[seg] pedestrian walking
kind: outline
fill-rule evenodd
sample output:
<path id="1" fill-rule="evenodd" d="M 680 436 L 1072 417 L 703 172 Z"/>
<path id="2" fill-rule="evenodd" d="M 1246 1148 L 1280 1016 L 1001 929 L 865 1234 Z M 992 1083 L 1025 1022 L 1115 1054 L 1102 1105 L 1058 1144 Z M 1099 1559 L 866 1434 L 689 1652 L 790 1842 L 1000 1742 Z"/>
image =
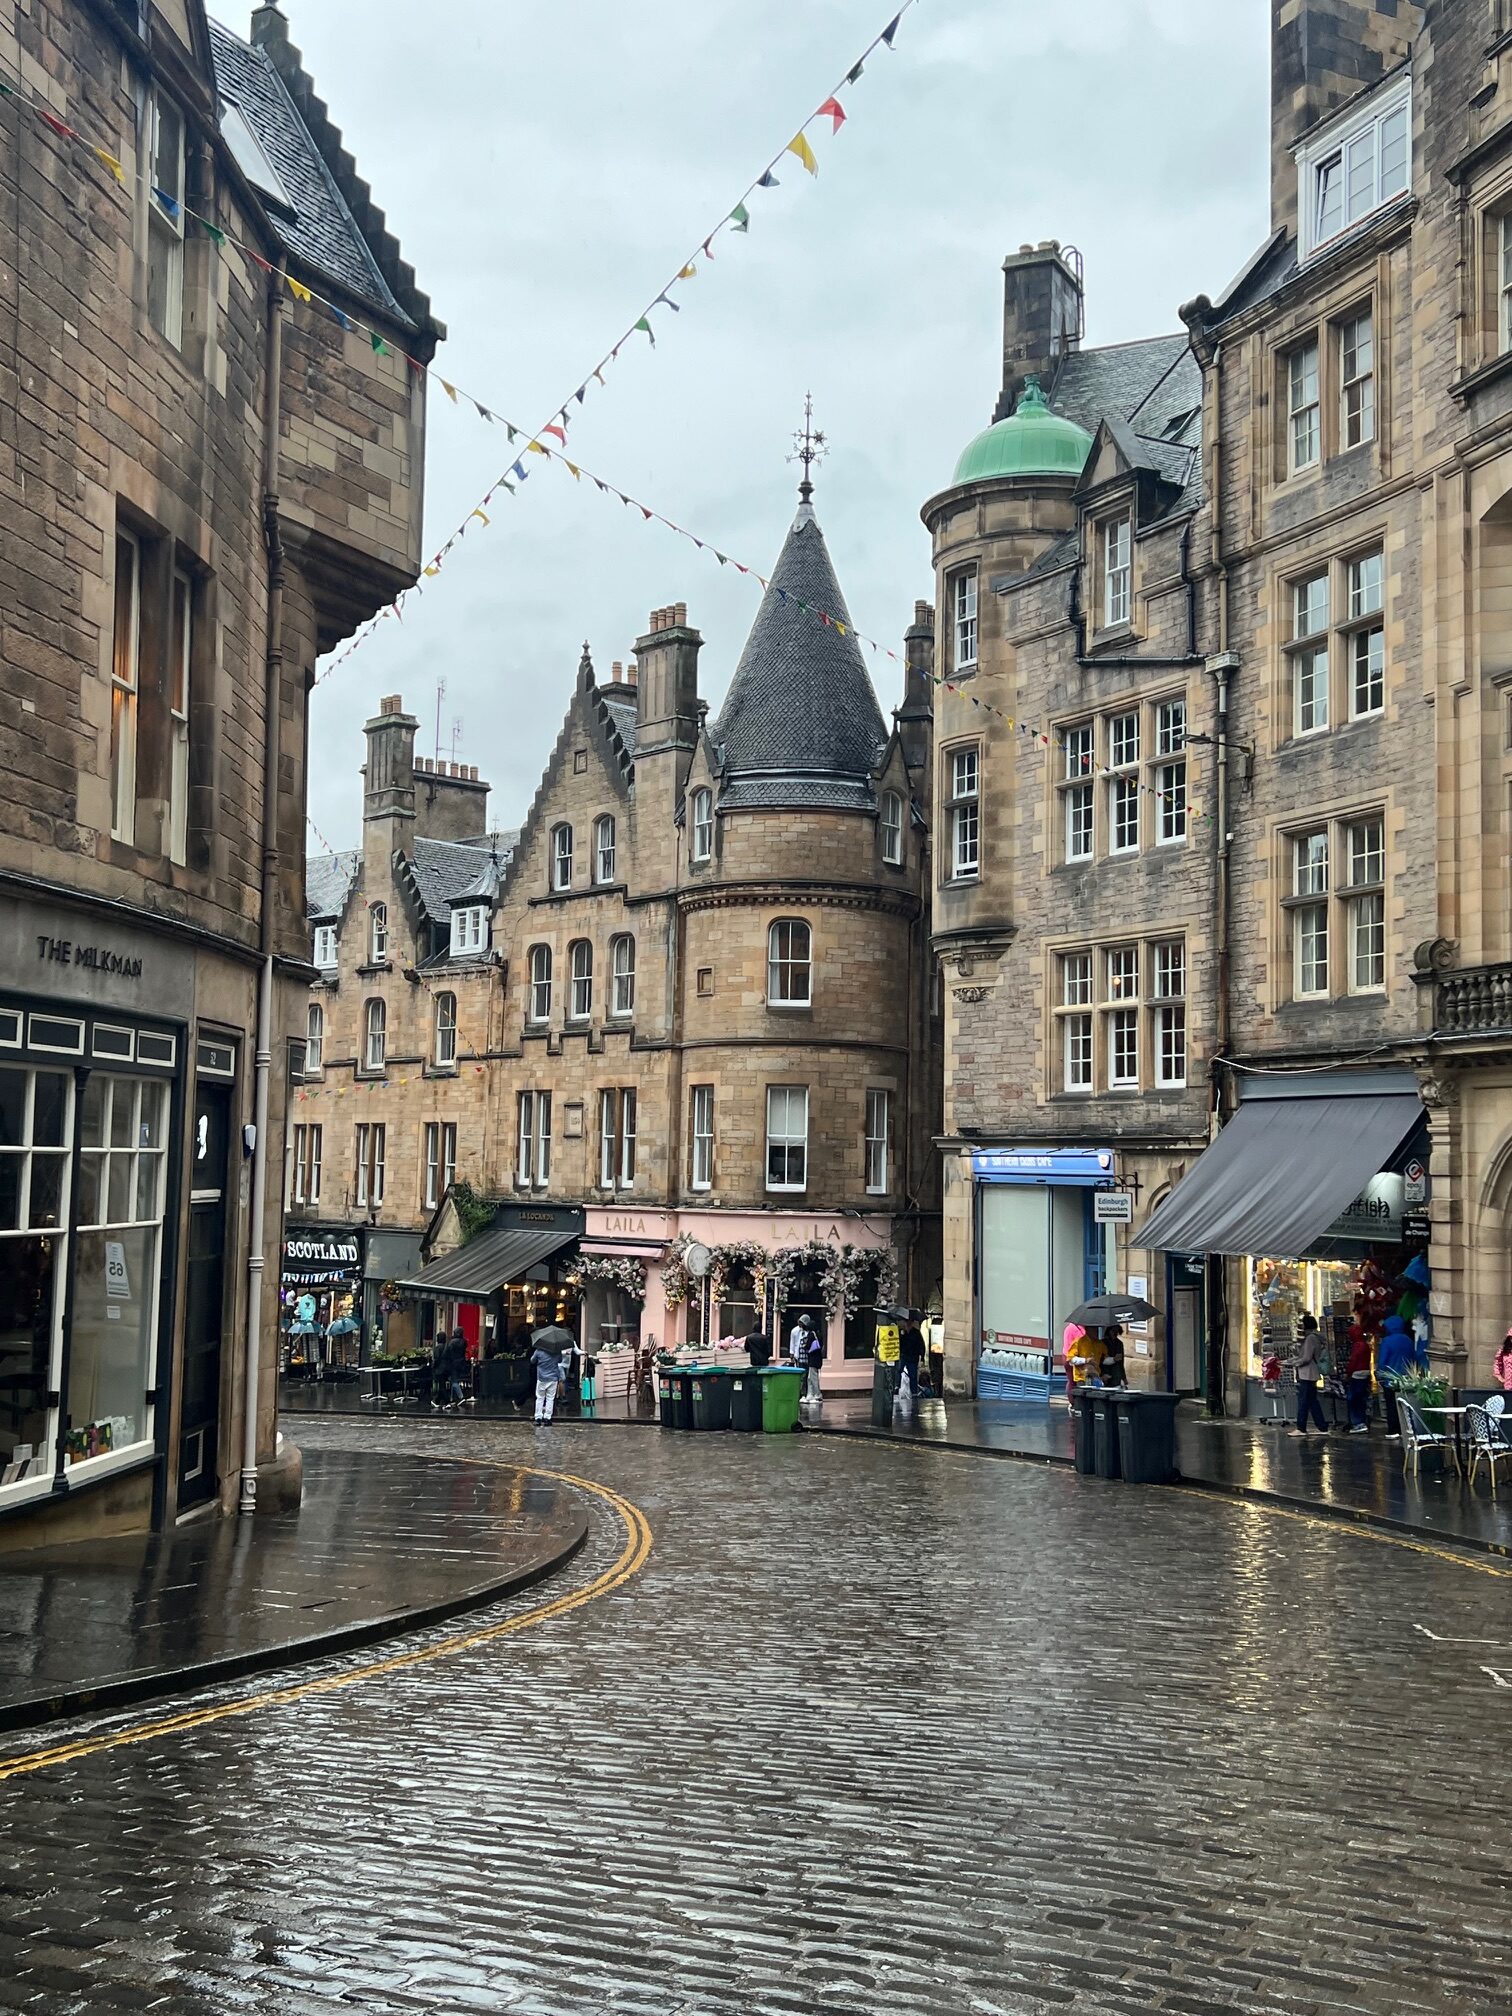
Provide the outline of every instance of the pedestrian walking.
<path id="1" fill-rule="evenodd" d="M 1504 1392 L 1512 1393 L 1512 1328 L 1509 1328 L 1496 1355 L 1494 1362 L 1494 1376 Z"/>
<path id="2" fill-rule="evenodd" d="M 582 1359 L 580 1375 L 580 1407 L 584 1414 L 590 1414 L 596 1406 L 596 1384 L 598 1368 L 597 1360 L 590 1355 L 584 1354 Z"/>
<path id="3" fill-rule="evenodd" d="M 1348 1335 L 1349 1347 L 1346 1365 L 1346 1386 L 1351 1434 L 1368 1434 L 1368 1414 L 1371 1394 L 1372 1358 L 1370 1342 L 1361 1326 L 1356 1323 L 1349 1326 Z"/>
<path id="4" fill-rule="evenodd" d="M 918 1402 L 921 1370 L 927 1348 L 918 1320 L 917 1311 L 905 1311 L 905 1321 L 899 1337 L 900 1369 L 897 1403 L 905 1412 L 913 1411 Z"/>
<path id="5" fill-rule="evenodd" d="M 466 1336 L 458 1325 L 452 1331 L 447 1345 L 444 1369 L 445 1385 L 448 1396 L 447 1411 L 457 1411 L 464 1402 L 464 1382 L 468 1361 Z"/>
<path id="6" fill-rule="evenodd" d="M 1123 1334 L 1121 1326 L 1114 1324 L 1107 1330 L 1099 1375 L 1104 1388 L 1124 1388 L 1128 1385 Z"/>
<path id="7" fill-rule="evenodd" d="M 537 1425 L 547 1425 L 552 1421 L 558 1391 L 564 1379 L 563 1358 L 572 1349 L 573 1339 L 567 1331 L 559 1326 L 550 1325 L 534 1333 L 531 1360 L 536 1376 L 535 1421 Z"/>
<path id="8" fill-rule="evenodd" d="M 1318 1395 L 1318 1386 L 1322 1372 L 1321 1355 L 1322 1341 L 1315 1316 L 1306 1313 L 1302 1318 L 1297 1348 L 1290 1361 L 1293 1368 L 1297 1392 L 1297 1418 L 1293 1433 L 1304 1437 L 1315 1415 L 1318 1432 L 1327 1433 L 1328 1426 Z"/>
<path id="9" fill-rule="evenodd" d="M 816 1401 L 820 1398 L 819 1366 L 822 1362 L 823 1348 L 814 1331 L 811 1319 L 806 1312 L 800 1312 L 789 1335 L 788 1348 L 790 1360 L 805 1376 L 802 1398 L 805 1402 Z"/>

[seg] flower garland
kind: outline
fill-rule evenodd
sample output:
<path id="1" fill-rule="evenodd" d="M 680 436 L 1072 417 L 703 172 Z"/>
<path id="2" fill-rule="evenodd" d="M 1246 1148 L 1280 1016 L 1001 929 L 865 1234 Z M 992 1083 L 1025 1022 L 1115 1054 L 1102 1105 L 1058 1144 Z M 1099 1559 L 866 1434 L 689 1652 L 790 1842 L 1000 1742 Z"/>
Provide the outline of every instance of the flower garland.
<path id="1" fill-rule="evenodd" d="M 726 1289 L 731 1275 L 742 1269 L 748 1270 L 752 1276 L 754 1301 L 759 1311 L 763 1307 L 766 1283 L 772 1264 L 772 1256 L 758 1242 L 740 1241 L 714 1247 L 710 1276 L 712 1297 L 716 1306 L 725 1300 Z"/>
<path id="2" fill-rule="evenodd" d="M 686 1302 L 691 1291 L 692 1279 L 686 1267 L 686 1254 L 696 1242 L 691 1234 L 681 1234 L 671 1242 L 668 1257 L 661 1270 L 661 1281 L 667 1308 L 674 1309 Z"/>
<path id="3" fill-rule="evenodd" d="M 646 1271 L 644 1263 L 636 1258 L 605 1255 L 585 1255 L 580 1257 L 568 1275 L 569 1281 L 578 1286 L 596 1282 L 615 1288 L 634 1300 L 644 1302 L 646 1288 Z"/>
<path id="4" fill-rule="evenodd" d="M 775 1257 L 774 1279 L 778 1309 L 788 1303 L 798 1273 L 811 1270 L 817 1274 L 820 1298 L 827 1316 L 842 1312 L 847 1319 L 854 1317 L 862 1306 L 890 1306 L 897 1295 L 897 1266 L 892 1251 L 811 1241 L 802 1246 L 781 1249 Z M 862 1291 L 873 1284 L 871 1296 L 865 1299 Z"/>

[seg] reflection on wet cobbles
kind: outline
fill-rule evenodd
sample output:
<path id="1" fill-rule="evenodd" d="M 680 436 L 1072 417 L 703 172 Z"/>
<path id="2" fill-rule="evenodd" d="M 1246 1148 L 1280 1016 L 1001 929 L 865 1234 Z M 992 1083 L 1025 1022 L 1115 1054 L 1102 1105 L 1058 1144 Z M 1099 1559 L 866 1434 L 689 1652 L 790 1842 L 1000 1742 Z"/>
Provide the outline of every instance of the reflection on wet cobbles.
<path id="1" fill-rule="evenodd" d="M 480 1422 L 448 1436 L 445 1454 L 541 1463 L 610 1484 L 650 1517 L 656 1545 L 641 1573 L 612 1594 L 477 1649 L 0 1783 L 6 1909 L 0 1925 L 0 2008 L 73 2012 L 511 2012 L 511 2016 L 788 2016 L 1018 2016 L 1018 2012 L 1487 2012 L 1506 2008 L 1512 1972 L 1512 1871 L 1499 1729 L 1512 1668 L 1512 1577 L 1505 1562 L 1457 1562 L 1247 1505 L 1171 1491 L 1092 1490 L 1062 1471 L 866 1442 L 562 1428 L 545 1435 Z M 507 1616 L 604 1573 L 626 1546 L 623 1522 L 594 1501 L 590 1544 L 561 1578 L 476 1620 Z M 414 1425 L 307 1422 L 305 1442 L 443 1453 Z"/>

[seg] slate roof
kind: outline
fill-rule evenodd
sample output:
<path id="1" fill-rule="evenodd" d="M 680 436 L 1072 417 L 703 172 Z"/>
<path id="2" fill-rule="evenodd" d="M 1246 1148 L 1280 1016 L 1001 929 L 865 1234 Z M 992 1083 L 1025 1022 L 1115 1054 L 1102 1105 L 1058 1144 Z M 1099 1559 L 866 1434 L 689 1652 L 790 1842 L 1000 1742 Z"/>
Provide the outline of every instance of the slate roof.
<path id="1" fill-rule="evenodd" d="M 340 853 L 324 853 L 306 856 L 306 902 L 310 922 L 328 922 L 340 919 L 362 864 L 361 850 Z"/>
<path id="2" fill-rule="evenodd" d="M 1187 332 L 1070 352 L 1061 360 L 1048 394 L 1053 410 L 1076 421 L 1093 434 L 1104 417 L 1138 422 L 1138 432 L 1159 435 L 1170 417 L 1202 405 L 1201 369 L 1191 351 Z"/>
<path id="3" fill-rule="evenodd" d="M 633 688 L 604 689 L 599 688 L 599 697 L 608 711 L 627 755 L 633 759 L 635 752 L 638 715 L 638 705 Z"/>
<path id="4" fill-rule="evenodd" d="M 394 295 L 310 133 L 269 57 L 219 24 L 210 21 L 211 44 L 219 95 L 238 107 L 282 181 L 296 215 L 268 204 L 269 224 L 287 251 L 304 265 L 338 283 L 346 292 L 411 332 L 417 326 Z"/>
<path id="5" fill-rule="evenodd" d="M 492 860 L 496 854 L 500 868 L 508 865 L 520 837 L 517 830 L 483 835 L 463 843 L 416 837 L 411 844 L 410 863 L 415 888 L 428 918 L 435 923 L 449 926 L 452 901 L 471 895 L 487 901 L 486 885 L 492 878 Z"/>
<path id="6" fill-rule="evenodd" d="M 871 782 L 888 739 L 883 718 L 821 530 L 811 506 L 803 504 L 774 567 L 719 716 L 708 732 L 721 773 L 720 805 L 871 807 Z M 826 612 L 834 620 L 826 625 L 814 611 Z"/>

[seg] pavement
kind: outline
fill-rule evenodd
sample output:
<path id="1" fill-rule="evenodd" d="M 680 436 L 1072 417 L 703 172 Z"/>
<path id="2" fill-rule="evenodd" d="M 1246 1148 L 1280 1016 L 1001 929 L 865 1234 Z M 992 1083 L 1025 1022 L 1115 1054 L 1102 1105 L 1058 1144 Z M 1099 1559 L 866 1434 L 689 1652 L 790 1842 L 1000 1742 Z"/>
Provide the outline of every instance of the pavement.
<path id="1" fill-rule="evenodd" d="M 587 1509 L 589 1542 L 550 1584 L 384 1648 L 312 1662 L 273 1693 L 207 1689 L 170 1720 L 96 1716 L 48 1738 L 0 1740 L 5 1912 L 0 1917 L 0 2009 L 94 2016 L 153 2008 L 179 2016 L 464 2016 L 1148 2016 L 1484 2016 L 1506 2008 L 1512 1961 L 1506 1786 L 1494 1758 L 1512 1671 L 1512 1563 L 1212 1492 L 1090 1486 L 1059 1465 L 952 1458 L 869 1437 L 609 1434 L 571 1423 L 538 1434 L 493 1422 L 301 1421 L 306 1451 L 520 1465 L 522 1443 Z"/>
<path id="2" fill-rule="evenodd" d="M 162 1533 L 0 1554 L 0 1729 L 13 1729 L 171 1693 L 360 1644 L 452 1615 L 538 1581 L 572 1557 L 587 1535 L 583 1505 L 562 1485 L 522 1469 L 440 1464 L 417 1455 L 347 1448 L 306 1450 L 304 1503 L 297 1513 L 201 1519 Z"/>

